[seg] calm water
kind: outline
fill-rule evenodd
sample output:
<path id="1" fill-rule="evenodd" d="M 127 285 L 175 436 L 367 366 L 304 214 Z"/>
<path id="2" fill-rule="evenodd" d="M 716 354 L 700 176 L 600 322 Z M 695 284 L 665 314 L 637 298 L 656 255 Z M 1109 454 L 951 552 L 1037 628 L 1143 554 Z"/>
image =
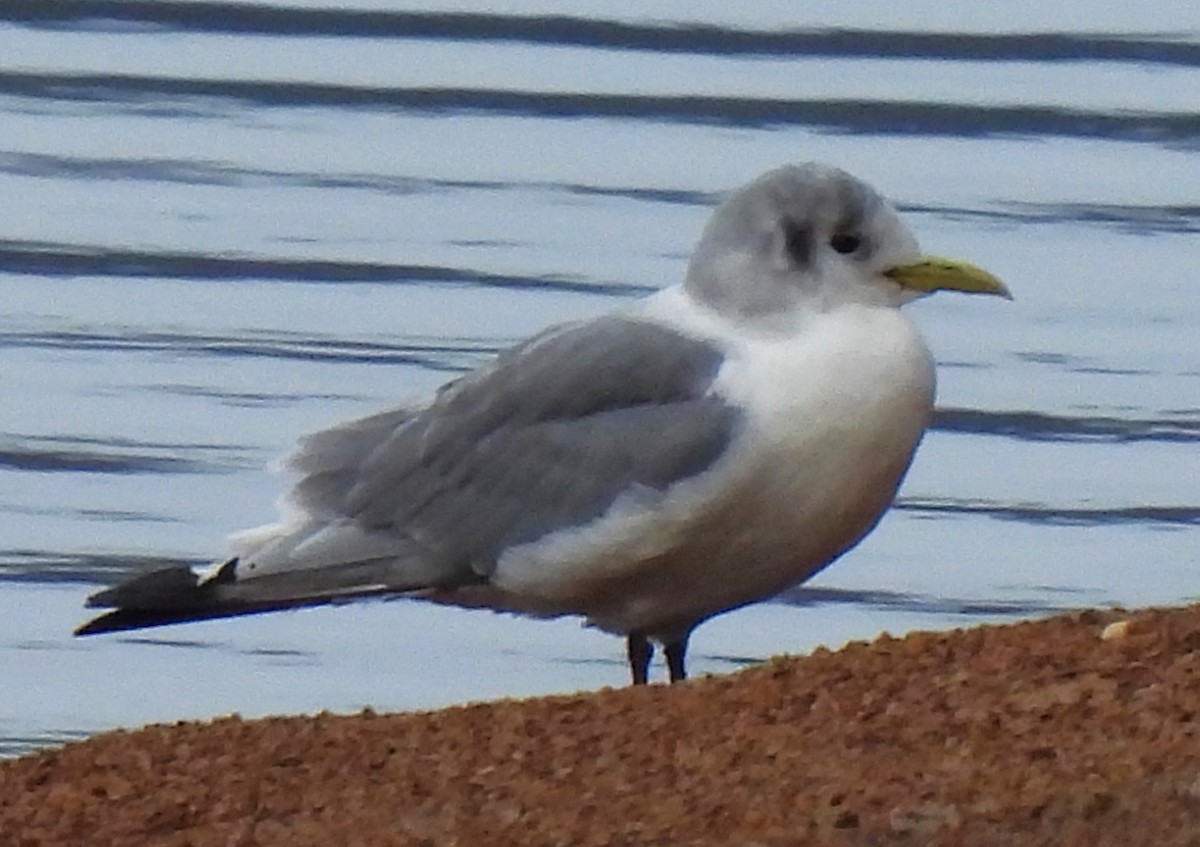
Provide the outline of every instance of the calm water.
<path id="1" fill-rule="evenodd" d="M 781 1 L 734 13 L 726 4 L 667 3 L 616 18 L 606 4 L 519 3 L 497 15 L 362 0 L 352 9 L 296 0 L 286 3 L 0 1 L 0 755 L 121 725 L 223 714 L 421 708 L 476 699 L 625 684 L 621 642 L 568 621 L 537 622 L 396 600 L 72 641 L 86 595 L 119 575 L 162 559 L 209 560 L 230 531 L 269 520 L 285 480 L 263 470 L 304 431 L 420 394 L 548 323 L 593 314 L 677 280 L 709 207 L 724 190 L 784 161 L 827 160 L 868 179 L 897 201 L 928 250 L 971 259 L 1001 275 L 1018 295 L 1015 304 L 940 296 L 912 308 L 940 362 L 940 412 L 892 513 L 864 544 L 801 591 L 706 624 L 693 639 L 695 672 L 723 672 L 776 653 L 921 628 L 944 628 L 1091 605 L 1176 603 L 1200 597 L 1196 549 L 1200 531 L 1200 5 L 1162 2 L 1101 11 L 1081 0 L 1051 9 L 860 2 L 808 15 Z"/>

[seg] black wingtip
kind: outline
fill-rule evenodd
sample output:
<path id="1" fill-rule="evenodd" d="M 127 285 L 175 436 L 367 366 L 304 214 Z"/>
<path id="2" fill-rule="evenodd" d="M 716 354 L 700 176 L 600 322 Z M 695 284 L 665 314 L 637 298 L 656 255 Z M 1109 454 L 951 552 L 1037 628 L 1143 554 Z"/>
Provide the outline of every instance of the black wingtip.
<path id="1" fill-rule="evenodd" d="M 245 604 L 224 608 L 167 609 L 163 610 L 115 609 L 91 620 L 74 630 L 73 635 L 79 637 L 141 629 L 180 623 L 247 615 L 276 610 L 283 607 L 278 604 Z"/>
<path id="2" fill-rule="evenodd" d="M 203 580 L 186 564 L 173 564 L 138 574 L 90 596 L 85 603 L 86 607 L 110 610 L 74 629 L 73 636 L 87 636 L 205 620 L 250 615 L 279 610 L 335 602 L 340 598 L 335 595 L 310 596 L 302 591 L 297 593 L 286 575 L 282 581 L 263 580 L 249 596 L 232 596 L 229 590 L 236 581 L 237 557 L 225 562 L 215 575 Z"/>
<path id="3" fill-rule="evenodd" d="M 192 597 L 195 593 L 198 582 L 198 576 L 186 565 L 176 564 L 139 574 L 90 596 L 85 603 L 88 608 L 149 608 L 176 605 Z"/>
<path id="4" fill-rule="evenodd" d="M 118 631 L 127 629 L 138 628 L 137 624 L 127 622 L 129 614 L 124 610 L 117 610 L 97 617 L 73 630 L 73 636 L 80 637 Z M 89 599 L 88 605 L 92 605 Z"/>
<path id="5" fill-rule="evenodd" d="M 431 587 L 421 581 L 408 587 L 395 578 L 390 560 L 371 560 L 332 566 L 320 569 L 300 569 L 238 581 L 236 557 L 224 563 L 217 573 L 201 580 L 198 574 L 184 564 L 170 565 L 137 575 L 91 596 L 86 602 L 87 607 L 110 610 L 77 628 L 73 634 L 84 636 L 211 619 L 250 615 L 279 610 L 344 602 L 360 597 L 398 595 Z"/>
<path id="6" fill-rule="evenodd" d="M 169 625 L 252 615 L 334 603 L 337 598 L 321 597 L 271 600 L 256 602 L 231 602 L 221 605 L 197 605 L 190 608 L 158 609 L 140 609 L 118 608 L 97 617 L 74 630 L 73 635 L 79 637 L 141 629 Z"/>
<path id="7" fill-rule="evenodd" d="M 223 566 L 214 579 L 201 586 L 198 575 L 186 564 L 173 564 L 138 574 L 88 597 L 84 605 L 89 608 L 113 609 L 74 630 L 74 635 L 81 636 L 148 627 L 215 616 L 208 608 L 210 597 L 209 584 L 229 581 L 238 560 L 233 558 Z"/>

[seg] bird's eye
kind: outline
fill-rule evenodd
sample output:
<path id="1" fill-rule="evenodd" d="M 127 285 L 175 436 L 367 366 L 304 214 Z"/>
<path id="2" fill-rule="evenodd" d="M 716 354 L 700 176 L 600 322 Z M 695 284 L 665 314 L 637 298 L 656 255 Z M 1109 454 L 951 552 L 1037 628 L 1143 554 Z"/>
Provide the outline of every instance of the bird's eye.
<path id="1" fill-rule="evenodd" d="M 838 233 L 833 235 L 830 241 L 830 245 L 838 254 L 850 254 L 858 250 L 861 245 L 861 238 L 856 235 L 845 233 Z"/>

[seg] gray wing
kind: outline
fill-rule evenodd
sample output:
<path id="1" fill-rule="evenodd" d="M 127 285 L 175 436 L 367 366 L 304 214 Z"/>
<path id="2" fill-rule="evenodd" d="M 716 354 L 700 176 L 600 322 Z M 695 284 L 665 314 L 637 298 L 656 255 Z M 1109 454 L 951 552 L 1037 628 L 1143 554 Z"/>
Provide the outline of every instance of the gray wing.
<path id="1" fill-rule="evenodd" d="M 350 421 L 307 435 L 300 440 L 297 451 L 285 461 L 287 469 L 302 474 L 302 479 L 292 496 L 308 513 L 318 517 L 336 518 L 345 516 L 344 505 L 350 491 L 358 482 L 358 477 L 367 457 L 404 424 L 419 414 L 420 408 L 400 407 Z"/>
<path id="2" fill-rule="evenodd" d="M 717 347 L 650 322 L 612 317 L 556 329 L 502 355 L 491 365 L 445 386 L 426 409 L 388 412 L 312 436 L 292 465 L 306 473 L 292 496 L 309 514 L 352 519 L 365 530 L 412 538 L 447 572 L 489 574 L 504 549 L 601 516 L 621 493 L 639 486 L 662 490 L 709 467 L 728 444 L 738 420 L 737 410 L 708 391 L 723 358 Z"/>

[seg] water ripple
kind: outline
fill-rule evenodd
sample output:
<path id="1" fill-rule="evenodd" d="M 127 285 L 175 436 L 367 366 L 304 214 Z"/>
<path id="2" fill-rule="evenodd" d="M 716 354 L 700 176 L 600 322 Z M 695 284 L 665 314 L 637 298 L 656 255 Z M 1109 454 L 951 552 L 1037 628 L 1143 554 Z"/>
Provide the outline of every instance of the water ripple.
<path id="1" fill-rule="evenodd" d="M 1059 441 L 1119 443 L 1146 442 L 1200 443 L 1200 418 L 1197 411 L 1180 410 L 1177 417 L 1168 417 L 1141 419 L 1104 416 L 1068 416 L 1028 411 L 992 411 L 958 408 L 939 408 L 935 412 L 931 428 L 940 431 L 981 435 L 996 435 L 1028 441 Z"/>
<path id="2" fill-rule="evenodd" d="M 1041 504 L 1014 504 L 967 501 L 903 498 L 894 505 L 893 509 L 928 516 L 983 516 L 1032 524 L 1064 526 L 1109 526 L 1123 524 L 1166 527 L 1200 526 L 1200 506 L 1156 506 L 1096 507 L 1092 508 L 1052 506 Z"/>
<path id="3" fill-rule="evenodd" d="M 170 565 L 202 566 L 206 561 L 158 556 L 96 552 L 92 553 L 64 552 L 23 549 L 0 549 L 0 582 L 15 582 L 109 584 L 132 573 Z"/>
<path id="4" fill-rule="evenodd" d="M 891 611 L 994 617 L 998 615 L 1025 616 L 1032 614 L 1055 614 L 1090 607 L 1091 603 L 1067 604 L 1052 603 L 1042 600 L 968 599 L 879 590 L 805 586 L 799 586 L 784 591 L 772 601 L 799 607 L 829 604 L 844 604 Z M 1079 589 L 1067 589 L 1058 593 L 1081 594 Z M 1038 587 L 1043 591 L 1048 591 L 1047 587 Z"/>
<path id="5" fill-rule="evenodd" d="M 656 290 L 649 286 L 586 280 L 568 276 L 522 276 L 446 266 L 347 261 L 142 250 L 125 248 L 0 240 L 0 273 L 46 276 L 104 276 L 193 280 L 275 280 L 315 283 L 444 283 L 511 289 L 535 289 L 606 295 L 646 294 Z"/>
<path id="6" fill-rule="evenodd" d="M 12 733 L 0 726 L 0 759 L 13 758 L 27 754 L 39 749 L 60 746 L 70 742 L 83 740 L 94 733 L 89 730 L 55 730 L 39 732 Z"/>
<path id="7" fill-rule="evenodd" d="M 107 326 L 103 329 L 76 328 L 34 331 L 11 331 L 0 333 L 0 348 L 59 349 L 74 351 L 127 352 L 157 352 L 223 358 L 262 358 L 319 362 L 398 365 L 412 365 L 428 370 L 459 373 L 478 365 L 481 359 L 499 351 L 505 343 L 492 340 L 409 342 L 377 342 L 325 337 L 316 337 L 286 332 L 239 331 L 236 335 L 177 332 L 130 327 Z M 159 388 L 181 394 L 207 394 L 234 403 L 260 405 L 265 402 L 284 402 L 290 399 L 302 399 L 300 395 L 274 393 L 267 395 L 221 391 L 178 385 L 149 385 L 150 390 Z M 302 397 L 333 396 L 308 394 Z"/>
<path id="8" fill-rule="evenodd" d="M 182 2 L 165 0 L 40 0 L 28 3 L 8 3 L 0 13 L 0 19 L 20 25 L 61 29 L 255 34 L 278 37 L 344 37 L 426 39 L 479 42 L 499 41 L 541 45 L 725 56 L 857 56 L 978 61 L 1077 61 L 1200 66 L 1200 45 L 1145 33 L 1114 34 L 1099 32 L 1041 33 L 907 32 L 841 28 L 756 30 L 678 21 L 638 22 L 555 15 L 530 16 L 487 13 L 287 7 L 225 2 Z"/>
<path id="9" fill-rule="evenodd" d="M 596 196 L 675 205 L 711 206 L 718 202 L 723 193 L 639 186 L 608 186 L 535 181 L 458 180 L 384 174 L 324 172 L 315 173 L 239 167 L 228 163 L 198 159 L 112 158 L 94 158 L 8 151 L 0 151 L 0 172 L 32 178 L 129 182 L 140 181 L 235 187 L 284 187 L 349 189 L 400 196 L 450 191 L 530 191 L 582 196 Z"/>
<path id="10" fill-rule="evenodd" d="M 623 185 L 593 185 L 557 182 L 441 179 L 391 174 L 286 171 L 243 167 L 224 162 L 199 159 L 103 158 L 52 155 L 0 150 L 0 172 L 32 178 L 126 182 L 137 181 L 234 187 L 274 187 L 353 190 L 397 196 L 469 191 L 503 192 L 518 191 L 567 195 L 607 197 L 653 203 L 709 207 L 719 202 L 723 193 Z M 1200 232 L 1200 205 L 1148 205 L 1008 202 L 997 208 L 987 209 L 925 204 L 898 204 L 902 212 L 962 220 L 978 220 L 1026 224 L 1069 223 L 1110 227 L 1135 234 Z M 33 244 L 33 249 L 55 246 Z"/>
<path id="11" fill-rule="evenodd" d="M 260 107 L 369 109 L 437 114 L 469 113 L 531 118 L 603 118 L 715 125 L 743 128 L 806 126 L 855 134 L 987 137 L 1002 135 L 1053 136 L 1187 143 L 1200 139 L 1200 112 L 1092 111 L 1046 106 L 994 105 L 855 99 L 801 99 L 525 91 L 476 88 L 395 88 L 305 82 L 184 78 L 123 74 L 38 73 L 9 71 L 0 74 L 0 95 L 66 102 L 101 103 L 109 110 L 121 103 L 137 112 L 171 116 L 208 117 L 222 100 Z"/>
<path id="12" fill-rule="evenodd" d="M 1200 205 L 1141 205 L 1074 203 L 1005 203 L 1000 209 L 973 209 L 931 205 L 911 204 L 901 205 L 904 212 L 930 214 L 952 219 L 967 219 L 1037 225 L 1045 224 L 1068 223 L 1107 227 L 1134 234 L 1175 233 L 1187 234 L 1200 232 Z"/>
<path id="13" fill-rule="evenodd" d="M 244 458 L 245 449 L 229 446 L 214 447 L 191 444 L 132 444 L 126 439 L 75 438 L 70 436 L 47 436 L 0 433 L 0 469 L 41 473 L 61 472 L 111 474 L 176 474 L 219 473 L 255 466 Z"/>

